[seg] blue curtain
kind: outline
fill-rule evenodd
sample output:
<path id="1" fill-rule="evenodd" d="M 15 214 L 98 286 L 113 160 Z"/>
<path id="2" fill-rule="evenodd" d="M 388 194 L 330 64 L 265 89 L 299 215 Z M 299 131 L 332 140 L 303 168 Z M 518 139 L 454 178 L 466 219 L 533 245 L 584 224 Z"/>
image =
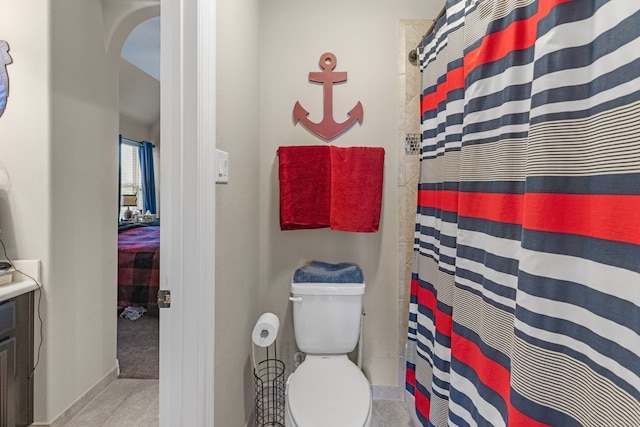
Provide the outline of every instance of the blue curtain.
<path id="1" fill-rule="evenodd" d="M 145 213 L 149 210 L 152 214 L 156 214 L 156 196 L 154 172 L 153 157 L 153 151 L 154 145 L 146 141 L 139 147 L 138 151 L 140 162 L 140 166 L 142 181 L 143 212 Z"/>
<path id="2" fill-rule="evenodd" d="M 418 50 L 421 69 L 421 160 L 409 322 L 406 386 L 422 426 L 561 427 L 640 426 L 640 58 L 640 2 L 624 0 L 526 0 L 447 0 L 446 13 Z"/>
<path id="3" fill-rule="evenodd" d="M 122 135 L 119 135 L 118 156 L 118 184 L 117 215 L 118 221 L 120 221 L 121 209 L 121 173 L 122 175 L 121 166 L 122 161 L 121 157 L 122 139 Z"/>

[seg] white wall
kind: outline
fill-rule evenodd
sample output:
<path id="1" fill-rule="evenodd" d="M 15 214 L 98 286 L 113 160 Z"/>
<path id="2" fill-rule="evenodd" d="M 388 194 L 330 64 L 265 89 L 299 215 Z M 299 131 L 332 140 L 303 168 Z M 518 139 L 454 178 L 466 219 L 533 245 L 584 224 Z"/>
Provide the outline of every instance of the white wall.
<path id="1" fill-rule="evenodd" d="M 0 120 L 0 224 L 10 257 L 41 259 L 44 288 L 41 311 L 44 321 L 44 342 L 35 376 L 35 422 L 50 423 L 116 368 L 116 293 L 117 143 L 119 117 L 117 101 L 117 56 L 107 50 L 105 23 L 111 22 L 104 16 L 102 2 L 98 0 L 66 0 L 27 2 L 0 1 L 2 37 L 10 43 L 14 64 L 10 65 L 11 93 L 7 110 Z"/>
<path id="2" fill-rule="evenodd" d="M 398 387 L 398 347 L 407 331 L 400 331 L 398 307 L 397 129 L 398 85 L 397 39 L 399 19 L 433 17 L 440 11 L 442 0 L 390 2 L 345 2 L 330 0 L 320 4 L 306 0 L 296 1 L 218 0 L 217 91 L 217 147 L 230 152 L 230 183 L 216 187 L 216 300 L 215 409 L 216 425 L 241 425 L 253 408 L 250 333 L 258 316 L 265 311 L 276 312 L 282 323 L 277 349 L 291 371 L 295 365 L 292 356 L 295 349 L 289 300 L 289 286 L 295 269 L 314 259 L 332 262 L 355 261 L 363 268 L 367 285 L 364 354 L 364 365 L 374 385 Z M 322 88 L 308 83 L 308 72 L 317 71 L 320 55 L 328 50 L 337 55 L 337 70 L 348 71 L 348 81 L 336 89 L 334 111 L 337 119 L 359 101 L 363 103 L 365 119 L 362 126 L 357 125 L 332 143 L 339 146 L 361 145 L 386 147 L 384 196 L 381 230 L 374 234 L 343 233 L 326 230 L 280 231 L 276 149 L 281 145 L 324 144 L 299 125 L 294 126 L 292 120 L 293 105 L 299 100 L 311 113 L 312 120 L 318 120 L 322 110 Z"/>
<path id="3" fill-rule="evenodd" d="M 7 107 L 0 121 L 0 227 L 4 231 L 0 236 L 6 244 L 9 258 L 42 260 L 42 283 L 47 291 L 55 285 L 51 268 L 53 253 L 51 238 L 51 230 L 53 226 L 51 168 L 50 158 L 52 149 L 51 126 L 51 95 L 49 37 L 49 2 L 17 2 L 2 0 L 0 4 L 0 27 L 3 33 L 0 37 L 8 41 L 13 62 L 8 67 L 10 91 Z M 42 416 L 48 399 L 44 390 L 51 364 L 49 360 L 51 333 L 54 326 L 50 320 L 54 317 L 53 298 L 45 292 L 42 298 L 41 312 L 46 322 L 43 350 L 35 377 L 37 415 Z M 36 344 L 41 339 L 36 332 Z"/>
<path id="4" fill-rule="evenodd" d="M 257 100 L 259 91 L 258 52 L 258 0 L 217 0 L 217 120 L 217 147 L 230 153 L 229 183 L 216 185 L 216 307 L 215 382 L 215 426 L 243 426 L 253 409 L 253 377 L 251 359 L 251 332 L 259 314 L 258 292 L 259 276 L 258 218 L 261 214 L 259 203 L 259 140 L 258 118 L 261 113 Z"/>
<path id="5" fill-rule="evenodd" d="M 358 263 L 363 270 L 367 287 L 364 302 L 366 313 L 364 328 L 363 365 L 373 385 L 398 387 L 398 347 L 401 334 L 398 318 L 398 270 L 397 252 L 398 230 L 397 205 L 397 134 L 398 82 L 397 37 L 399 20 L 405 18 L 426 18 L 435 16 L 440 11 L 441 1 L 434 0 L 372 1 L 356 0 L 352 1 L 328 0 L 320 3 L 309 0 L 270 0 L 261 3 L 260 66 L 256 72 L 260 77 L 260 311 L 274 311 L 281 319 L 280 347 L 287 366 L 293 367 L 292 355 L 295 350 L 290 303 L 287 299 L 294 271 L 311 260 Z M 334 89 L 334 115 L 338 121 L 360 100 L 364 109 L 364 121 L 333 141 L 336 146 L 380 146 L 386 149 L 384 176 L 383 201 L 380 231 L 372 234 L 339 232 L 326 229 L 282 232 L 279 228 L 279 194 L 277 158 L 277 146 L 325 144 L 300 125 L 294 126 L 292 119 L 293 106 L 297 100 L 309 111 L 311 120 L 319 121 L 322 114 L 322 87 L 308 82 L 308 72 L 319 70 L 319 57 L 326 52 L 333 52 L 337 58 L 336 71 L 347 71 L 349 80 Z"/>
<path id="6" fill-rule="evenodd" d="M 50 255 L 48 235 L 51 225 L 51 215 L 48 208 L 51 188 L 48 178 L 50 173 L 49 157 L 50 149 L 50 84 L 48 76 L 50 61 L 47 36 L 49 31 L 48 2 L 16 2 L 9 0 L 0 0 L 0 38 L 8 42 L 13 63 L 6 66 L 9 76 L 9 95 L 6 109 L 0 120 L 0 227 L 2 231 L 0 237 L 6 245 L 9 257 L 47 260 Z M 43 266 L 43 282 L 47 281 L 49 274 L 48 266 Z"/>
<path id="7" fill-rule="evenodd" d="M 50 44 L 52 55 L 51 78 L 52 89 L 51 168 L 50 182 L 52 187 L 52 226 L 49 244 L 53 250 L 50 262 L 51 280 L 48 288 L 45 360 L 46 368 L 39 375 L 36 420 L 51 421 L 115 368 L 116 330 L 115 308 L 117 275 L 117 235 L 114 229 L 118 210 L 117 189 L 117 140 L 119 120 L 117 98 L 117 64 L 108 57 L 105 50 L 102 3 L 95 0 L 56 0 L 52 5 Z"/>
<path id="8" fill-rule="evenodd" d="M 125 138 L 130 139 L 134 141 L 149 141 L 155 143 L 155 141 L 151 141 L 149 129 L 143 125 L 128 118 L 120 113 L 119 120 L 119 133 Z"/>
<path id="9" fill-rule="evenodd" d="M 51 262 L 52 255 L 50 235 L 52 224 L 52 213 L 50 209 L 52 187 L 49 178 L 51 172 L 50 159 L 51 146 L 50 125 L 51 104 L 49 71 L 50 61 L 48 37 L 49 29 L 48 2 L 17 2 L 2 0 L 0 4 L 0 27 L 3 33 L 0 37 L 8 41 L 13 63 L 7 66 L 10 89 L 7 107 L 0 121 L 0 227 L 3 231 L 0 237 L 6 243 L 8 256 L 15 259 L 25 258 L 42 260 L 42 282 L 47 289 L 52 285 Z M 49 335 L 46 335 L 41 360 L 35 375 L 35 384 L 38 402 L 42 404 L 44 397 L 39 388 L 44 384 L 48 364 L 47 353 Z M 50 299 L 45 293 L 41 310 L 45 319 L 49 318 Z"/>

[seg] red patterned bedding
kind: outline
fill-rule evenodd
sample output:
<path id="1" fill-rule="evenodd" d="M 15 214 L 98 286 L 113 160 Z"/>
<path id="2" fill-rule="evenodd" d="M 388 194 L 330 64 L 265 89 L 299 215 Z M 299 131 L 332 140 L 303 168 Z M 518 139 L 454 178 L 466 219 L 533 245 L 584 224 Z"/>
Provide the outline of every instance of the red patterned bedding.
<path id="1" fill-rule="evenodd" d="M 157 293 L 159 288 L 160 236 L 160 226 L 141 226 L 136 228 L 120 229 L 118 236 L 118 306 L 121 308 L 129 306 L 157 306 Z"/>

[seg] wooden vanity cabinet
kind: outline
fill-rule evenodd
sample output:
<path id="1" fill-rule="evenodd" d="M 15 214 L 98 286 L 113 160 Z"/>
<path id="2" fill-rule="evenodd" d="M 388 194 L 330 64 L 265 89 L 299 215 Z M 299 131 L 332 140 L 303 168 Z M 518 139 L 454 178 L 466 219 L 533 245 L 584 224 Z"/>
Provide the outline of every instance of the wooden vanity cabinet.
<path id="1" fill-rule="evenodd" d="M 33 421 L 33 379 L 31 375 L 33 364 L 33 292 L 29 292 L 10 299 L 0 302 L 0 427 L 26 427 L 31 425 Z"/>

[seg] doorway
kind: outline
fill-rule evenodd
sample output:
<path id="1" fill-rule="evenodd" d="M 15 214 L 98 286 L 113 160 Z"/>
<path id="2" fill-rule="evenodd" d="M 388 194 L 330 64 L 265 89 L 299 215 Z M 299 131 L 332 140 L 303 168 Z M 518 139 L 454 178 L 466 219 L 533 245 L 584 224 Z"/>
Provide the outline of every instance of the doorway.
<path id="1" fill-rule="evenodd" d="M 159 233 L 159 210 L 147 211 L 144 178 L 143 155 L 140 148 L 144 141 L 152 143 L 153 160 L 151 164 L 155 178 L 155 189 L 159 190 L 160 110 L 160 16 L 142 21 L 132 30 L 123 46 L 119 66 L 119 111 L 120 115 L 119 168 L 120 204 L 118 228 L 118 265 L 117 354 L 120 378 L 159 379 L 159 315 L 156 302 L 159 285 L 160 242 Z"/>
<path id="2" fill-rule="evenodd" d="M 131 11 L 127 16 L 110 14 L 123 19 L 116 26 L 130 28 L 117 35 L 124 38 L 135 25 L 162 12 L 161 23 L 161 103 L 162 117 L 159 130 L 163 138 L 160 162 L 162 173 L 159 203 L 162 207 L 160 288 L 171 292 L 171 307 L 160 312 L 159 427 L 182 425 L 213 426 L 213 405 L 215 318 L 213 307 L 215 303 L 215 264 L 209 261 L 215 259 L 215 187 L 199 183 L 214 183 L 216 123 L 211 117 L 216 117 L 215 104 L 216 95 L 215 78 L 216 3 L 209 0 L 185 1 L 162 0 L 158 2 L 136 2 L 126 5 Z M 113 2 L 115 9 L 124 4 Z"/>

